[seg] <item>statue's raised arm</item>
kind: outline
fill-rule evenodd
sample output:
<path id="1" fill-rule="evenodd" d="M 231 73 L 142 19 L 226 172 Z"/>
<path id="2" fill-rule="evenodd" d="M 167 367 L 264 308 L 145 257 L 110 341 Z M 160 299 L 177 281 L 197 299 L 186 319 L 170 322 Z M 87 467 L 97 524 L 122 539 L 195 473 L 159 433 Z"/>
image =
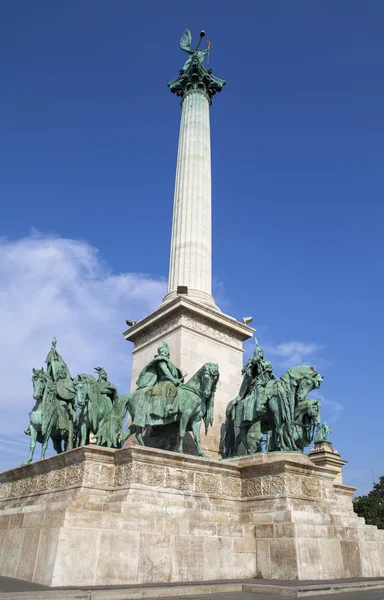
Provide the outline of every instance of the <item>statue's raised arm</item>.
<path id="1" fill-rule="evenodd" d="M 194 89 L 198 89 L 205 92 L 209 97 L 210 101 L 216 93 L 221 91 L 226 82 L 213 75 L 211 68 L 207 69 L 204 64 L 205 56 L 209 55 L 212 45 L 210 41 L 207 41 L 208 49 L 200 49 L 202 41 L 206 34 L 204 30 L 201 30 L 198 42 L 194 49 L 191 48 L 192 40 L 190 29 L 185 29 L 180 39 L 180 49 L 188 54 L 188 58 L 179 72 L 179 76 L 168 84 L 170 91 L 178 96 L 183 97 L 186 92 Z"/>

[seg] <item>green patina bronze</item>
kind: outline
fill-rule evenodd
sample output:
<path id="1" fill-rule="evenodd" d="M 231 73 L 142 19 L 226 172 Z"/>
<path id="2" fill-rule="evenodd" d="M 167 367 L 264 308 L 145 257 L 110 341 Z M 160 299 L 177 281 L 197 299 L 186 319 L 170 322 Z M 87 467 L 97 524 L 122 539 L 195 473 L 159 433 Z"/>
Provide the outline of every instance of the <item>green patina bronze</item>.
<path id="1" fill-rule="evenodd" d="M 163 342 L 153 360 L 143 369 L 138 378 L 136 392 L 118 397 L 117 387 L 108 380 L 108 375 L 103 367 L 94 368 L 99 377 L 88 374 L 82 374 L 73 379 L 67 365 L 56 349 L 57 342 L 55 338 L 46 359 L 47 370 L 33 369 L 33 394 L 35 405 L 30 413 L 30 427 L 24 432 L 31 436 L 30 454 L 25 464 L 32 461 L 37 440 L 42 446 L 41 458 L 45 457 L 49 439 L 51 439 L 57 453 L 91 443 L 111 448 L 119 448 L 130 435 L 135 434 L 140 444 L 144 445 L 142 430 L 149 426 L 167 441 L 176 430 L 179 434 L 178 452 L 182 452 L 185 431 L 192 431 L 199 455 L 204 456 L 200 439 L 200 426 L 204 419 L 206 433 L 213 420 L 214 396 L 219 375 L 218 365 L 210 363 L 205 364 L 186 384 L 180 370 L 171 362 L 168 344 Z M 132 416 L 132 422 L 126 433 L 122 432 L 127 412 Z"/>
<path id="2" fill-rule="evenodd" d="M 204 456 L 200 438 L 200 425 L 204 419 L 206 433 L 213 420 L 214 396 L 219 376 L 218 364 L 207 363 L 189 380 L 185 384 L 180 370 L 171 362 L 168 345 L 164 342 L 158 349 L 158 354 L 142 370 L 136 383 L 137 387 L 133 394 L 128 394 L 125 398 L 125 406 L 132 418 L 132 423 L 122 437 L 125 442 L 133 433 L 140 444 L 144 445 L 142 434 L 144 428 L 148 426 L 152 427 L 155 433 L 169 440 L 172 433 L 178 431 L 179 435 L 178 452 L 182 452 L 185 433 L 192 430 L 199 456 Z"/>
<path id="3" fill-rule="evenodd" d="M 33 397 L 36 402 L 30 414 L 30 424 L 25 433 L 31 436 L 30 451 L 26 464 L 32 461 L 37 440 L 42 446 L 41 458 L 45 457 L 49 439 L 52 439 L 55 450 L 59 453 L 73 448 L 75 444 L 76 420 L 77 422 L 75 404 L 76 388 L 68 368 L 65 362 L 57 351 L 56 346 L 57 342 L 54 337 L 51 349 L 46 358 L 47 371 L 33 369 Z"/>
<path id="4" fill-rule="evenodd" d="M 238 455 L 241 442 L 249 454 L 263 451 L 262 442 L 266 433 L 266 451 L 301 451 L 313 441 L 314 432 L 320 421 L 320 401 L 307 398 L 307 394 L 321 386 L 322 378 L 312 366 L 300 366 L 291 368 L 278 380 L 273 374 L 273 365 L 265 359 L 262 348 L 257 345 L 252 358 L 243 366 L 243 379 L 238 396 L 227 405 L 223 453 L 224 457 Z M 239 427 L 239 434 L 235 436 L 235 427 Z"/>
<path id="5" fill-rule="evenodd" d="M 315 443 L 328 442 L 329 440 L 329 436 L 330 430 L 326 422 L 322 422 L 318 427 L 316 432 L 315 439 L 314 438 Z"/>
<path id="6" fill-rule="evenodd" d="M 108 381 L 108 377 L 105 369 L 101 367 L 93 369 L 99 374 L 97 379 L 92 375 L 86 374 L 78 375 L 75 381 L 77 389 L 77 398 L 79 411 L 78 418 L 78 445 L 81 446 L 89 443 L 91 434 L 93 436 L 93 440 L 97 445 L 115 448 L 120 447 L 121 422 L 117 423 L 118 417 L 118 392 L 116 386 Z"/>
<path id="7" fill-rule="evenodd" d="M 188 59 L 179 73 L 179 77 L 168 84 L 170 91 L 178 96 L 182 97 L 188 92 L 194 90 L 199 90 L 208 94 L 210 101 L 216 93 L 221 91 L 226 82 L 213 75 L 211 69 L 206 69 L 204 65 L 204 58 L 209 52 L 210 46 L 205 50 L 200 50 L 201 41 L 205 35 L 204 30 L 200 34 L 200 38 L 195 50 L 191 50 L 191 43 L 192 39 L 190 31 L 187 28 L 182 35 L 180 42 L 180 48 L 190 55 Z"/>

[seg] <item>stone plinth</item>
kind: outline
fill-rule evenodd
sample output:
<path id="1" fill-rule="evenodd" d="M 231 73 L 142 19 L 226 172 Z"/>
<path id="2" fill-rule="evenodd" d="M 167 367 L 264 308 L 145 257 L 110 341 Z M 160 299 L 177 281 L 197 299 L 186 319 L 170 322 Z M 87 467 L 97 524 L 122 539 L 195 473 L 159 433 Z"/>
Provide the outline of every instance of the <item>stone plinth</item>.
<path id="1" fill-rule="evenodd" d="M 326 579 L 348 577 L 373 577 L 384 576 L 384 532 L 366 524 L 353 512 L 351 499 L 354 488 L 334 483 L 334 471 L 314 464 L 307 456 L 285 453 L 253 456 L 225 461 L 205 459 L 148 448 L 129 448 L 113 450 L 88 446 L 0 474 L 0 575 L 19 578 L 51 586 L 105 585 L 260 577 L 286 579 Z"/>
<path id="2" fill-rule="evenodd" d="M 141 370 L 155 355 L 162 341 L 169 343 L 172 362 L 186 375 L 186 381 L 196 373 L 204 363 L 213 362 L 219 365 L 220 377 L 215 398 L 215 419 L 213 427 L 209 429 L 207 437 L 202 433 L 202 445 L 208 456 L 217 457 L 219 452 L 222 426 L 225 420 L 226 405 L 237 396 L 242 378 L 241 371 L 243 363 L 243 341 L 251 337 L 255 330 L 212 308 L 193 301 L 185 296 L 179 296 L 160 307 L 150 315 L 137 323 L 124 333 L 125 339 L 134 342 L 131 391 L 134 391 L 136 381 Z M 195 445 L 186 439 L 186 451 L 195 453 Z"/>
<path id="3" fill-rule="evenodd" d="M 314 447 L 309 453 L 309 456 L 316 465 L 328 468 L 335 472 L 335 483 L 339 483 L 342 484 L 342 468 L 348 462 L 342 460 L 337 450 L 333 447 L 331 442 L 327 441 L 320 442 L 315 442 Z"/>

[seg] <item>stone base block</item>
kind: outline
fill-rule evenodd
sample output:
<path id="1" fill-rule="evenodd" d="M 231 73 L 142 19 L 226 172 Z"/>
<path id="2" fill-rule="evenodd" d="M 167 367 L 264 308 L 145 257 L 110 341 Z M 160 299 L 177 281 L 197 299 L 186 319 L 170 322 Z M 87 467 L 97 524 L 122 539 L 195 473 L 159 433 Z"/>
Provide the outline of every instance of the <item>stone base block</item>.
<path id="1" fill-rule="evenodd" d="M 200 581 L 257 577 L 287 579 L 323 579 L 347 577 L 378 577 L 384 575 L 384 532 L 365 524 L 352 510 L 352 488 L 334 482 L 334 470 L 317 466 L 305 455 L 276 453 L 221 461 L 177 454 L 162 450 L 135 447 L 116 450 L 88 446 L 0 474 L 0 574 L 52 586 L 71 586 Z"/>
<path id="2" fill-rule="evenodd" d="M 237 395 L 241 384 L 243 360 L 243 342 L 252 336 L 253 329 L 220 312 L 216 309 L 194 301 L 187 297 L 179 296 L 162 305 L 152 314 L 135 324 L 124 333 L 125 339 L 134 343 L 131 385 L 131 391 L 134 391 L 139 374 L 143 368 L 157 353 L 157 349 L 164 340 L 169 344 L 172 362 L 181 370 L 187 382 L 206 362 L 218 363 L 220 376 L 215 397 L 215 419 L 206 436 L 201 432 L 202 446 L 208 456 L 218 459 L 225 419 L 226 407 Z M 187 434 L 185 441 L 184 450 L 187 454 L 196 454 L 196 447 L 191 435 Z M 154 447 L 162 441 L 148 436 L 145 444 Z M 134 436 L 127 441 L 129 445 L 135 445 Z"/>

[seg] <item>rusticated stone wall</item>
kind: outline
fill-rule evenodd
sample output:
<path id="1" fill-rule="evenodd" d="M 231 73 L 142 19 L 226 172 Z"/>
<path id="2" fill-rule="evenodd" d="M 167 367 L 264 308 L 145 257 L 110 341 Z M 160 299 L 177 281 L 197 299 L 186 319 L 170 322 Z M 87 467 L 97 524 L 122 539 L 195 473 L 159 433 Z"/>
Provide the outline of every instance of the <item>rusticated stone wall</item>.
<path id="1" fill-rule="evenodd" d="M 292 454 L 257 455 L 224 461 L 204 459 L 148 448 L 132 447 L 117 451 L 88 446 L 0 474 L 0 574 L 50 585 L 75 586 L 220 579 L 254 577 L 300 579 L 384 575 L 384 532 L 367 525 L 353 512 L 351 498 L 354 489 L 335 482 L 335 471 L 314 465 L 307 456 Z"/>

